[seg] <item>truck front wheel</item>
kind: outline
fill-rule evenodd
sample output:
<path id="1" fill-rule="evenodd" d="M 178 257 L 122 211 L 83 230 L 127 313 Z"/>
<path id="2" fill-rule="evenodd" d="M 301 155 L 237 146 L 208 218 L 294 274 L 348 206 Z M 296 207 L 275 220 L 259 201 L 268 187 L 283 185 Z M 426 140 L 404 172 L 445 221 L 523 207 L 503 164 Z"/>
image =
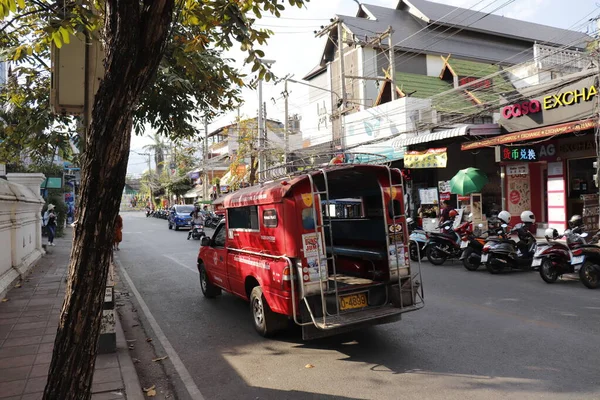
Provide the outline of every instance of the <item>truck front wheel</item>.
<path id="1" fill-rule="evenodd" d="M 214 298 L 221 294 L 221 289 L 210 282 L 204 266 L 203 264 L 199 264 L 199 272 L 200 284 L 203 295 L 207 298 Z"/>
<path id="2" fill-rule="evenodd" d="M 269 337 L 278 331 L 284 328 L 287 324 L 287 318 L 283 315 L 273 312 L 270 308 L 265 298 L 262 290 L 260 286 L 256 286 L 252 290 L 250 297 L 250 306 L 256 331 L 263 337 Z"/>

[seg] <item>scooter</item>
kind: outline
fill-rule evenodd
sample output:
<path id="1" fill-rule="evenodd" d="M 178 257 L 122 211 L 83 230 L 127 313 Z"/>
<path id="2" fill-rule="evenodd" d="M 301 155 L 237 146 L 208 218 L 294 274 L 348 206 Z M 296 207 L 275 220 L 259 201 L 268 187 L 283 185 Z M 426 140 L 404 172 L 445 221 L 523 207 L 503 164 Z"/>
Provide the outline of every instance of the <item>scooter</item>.
<path id="1" fill-rule="evenodd" d="M 505 270 L 509 270 L 513 269 L 520 270 L 530 270 L 533 258 L 537 248 L 536 238 L 530 232 L 530 223 L 519 223 L 508 233 L 501 234 L 497 237 L 489 238 L 483 248 L 482 252 L 481 262 L 486 265 L 487 270 L 492 274 L 496 274 Z M 517 242 L 509 238 L 509 234 L 517 233 L 519 241 Z M 508 226 L 504 223 L 502 227 L 505 233 Z"/>
<path id="2" fill-rule="evenodd" d="M 470 271 L 476 271 L 479 267 L 481 263 L 481 257 L 483 248 L 486 242 L 486 238 L 485 235 L 489 235 L 491 231 L 485 231 L 478 236 L 470 232 L 463 236 L 460 246 L 462 253 L 460 260 L 462 261 L 465 268 Z M 483 228 L 483 224 L 479 224 L 479 228 Z"/>
<path id="3" fill-rule="evenodd" d="M 588 289 L 597 289 L 600 285 L 600 247 L 593 245 L 586 245 L 575 249 L 572 253 L 572 257 L 571 261 L 574 271 L 579 273 L 580 280 Z"/>
<path id="4" fill-rule="evenodd" d="M 199 240 L 206 235 L 204 231 L 204 226 L 200 224 L 193 224 L 191 232 L 191 237 L 195 240 Z"/>
<path id="5" fill-rule="evenodd" d="M 565 230 L 564 235 L 559 235 L 557 229 L 548 228 L 545 233 L 547 243 L 543 244 L 539 244 L 532 263 L 532 268 L 539 268 L 540 277 L 547 283 L 554 283 L 558 278 L 564 274 L 572 274 L 576 272 L 572 263 L 572 251 L 578 247 L 586 244 L 587 233 L 583 232 L 581 227 Z M 559 242 L 558 239 L 566 238 L 566 242 Z"/>
<path id="6" fill-rule="evenodd" d="M 425 252 L 424 249 L 427 242 L 427 233 L 421 228 L 416 226 L 415 221 L 411 218 L 407 218 L 407 223 L 409 231 L 409 254 L 411 260 L 417 262 L 425 256 Z"/>
<path id="7" fill-rule="evenodd" d="M 461 225 L 455 230 L 452 228 L 454 223 L 452 220 L 446 221 L 438 227 L 443 231 L 440 233 L 428 233 L 428 240 L 425 246 L 425 252 L 429 261 L 434 265 L 441 265 L 448 259 L 459 258 L 462 252 L 460 246 L 461 240 L 461 236 L 471 231 L 471 222 L 466 222 Z"/>

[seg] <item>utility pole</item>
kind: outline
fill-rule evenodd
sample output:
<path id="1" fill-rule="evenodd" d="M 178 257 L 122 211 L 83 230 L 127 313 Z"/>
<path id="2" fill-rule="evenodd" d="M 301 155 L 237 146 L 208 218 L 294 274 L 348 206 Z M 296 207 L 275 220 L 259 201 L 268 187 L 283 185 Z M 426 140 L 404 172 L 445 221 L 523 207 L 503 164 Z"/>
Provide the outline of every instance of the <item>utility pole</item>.
<path id="1" fill-rule="evenodd" d="M 391 101 L 395 101 L 397 97 L 395 79 L 395 54 L 393 40 L 392 35 L 393 31 L 391 26 L 389 26 L 387 33 L 389 49 L 389 64 L 391 80 L 390 84 L 391 92 Z"/>
<path id="2" fill-rule="evenodd" d="M 284 165 L 287 165 L 289 158 L 289 108 L 288 99 L 289 95 L 288 90 L 288 77 L 286 76 L 284 83 L 284 94 L 283 92 L 284 100 L 284 136 L 285 140 L 284 151 Z"/>
<path id="3" fill-rule="evenodd" d="M 266 167 L 264 148 L 266 140 L 266 133 L 264 129 L 263 115 L 262 84 L 262 79 L 259 79 L 258 84 L 258 100 L 259 106 L 257 123 L 258 127 L 259 145 L 259 162 L 258 169 L 259 173 L 265 169 Z M 275 60 L 260 59 L 260 61 L 268 67 L 275 63 Z"/>
<path id="4" fill-rule="evenodd" d="M 206 201 L 208 197 L 208 174 L 206 170 L 207 168 L 208 145 L 207 140 L 208 142 L 208 120 L 205 115 L 204 122 L 204 130 L 203 153 L 203 161 L 202 166 L 203 180 L 202 178 L 203 186 L 203 201 Z"/>
<path id="5" fill-rule="evenodd" d="M 345 80 L 344 55 L 343 42 L 343 33 L 342 20 L 338 18 L 337 24 L 338 46 L 339 55 L 340 63 L 340 79 L 341 83 L 342 99 L 341 110 L 339 114 L 340 122 L 340 147 L 343 152 L 345 148 L 345 135 L 342 122 L 343 118 L 343 114 L 346 107 L 347 99 L 346 87 Z"/>

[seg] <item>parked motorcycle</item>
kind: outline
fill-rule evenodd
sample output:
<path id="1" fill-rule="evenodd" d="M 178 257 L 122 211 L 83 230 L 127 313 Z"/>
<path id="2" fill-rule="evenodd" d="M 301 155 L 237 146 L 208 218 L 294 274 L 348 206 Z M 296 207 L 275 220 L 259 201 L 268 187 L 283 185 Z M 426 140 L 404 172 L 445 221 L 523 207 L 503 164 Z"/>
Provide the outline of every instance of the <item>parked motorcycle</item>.
<path id="1" fill-rule="evenodd" d="M 462 255 L 462 251 L 460 247 L 461 240 L 461 236 L 471 231 L 471 222 L 466 222 L 461 225 L 455 230 L 453 228 L 454 221 L 450 220 L 443 223 L 438 227 L 443 231 L 440 233 L 428 233 L 428 240 L 425 246 L 425 252 L 429 261 L 434 265 L 442 265 L 447 259 L 458 258 Z"/>
<path id="2" fill-rule="evenodd" d="M 493 238 L 487 241 L 484 246 L 481 261 L 485 264 L 488 271 L 493 274 L 512 269 L 525 270 L 531 269 L 532 262 L 537 246 L 536 238 L 530 233 L 528 224 L 517 224 L 507 235 Z M 508 235 L 517 233 L 519 239 L 518 242 L 508 237 Z M 508 228 L 506 225 L 502 228 Z"/>
<path id="3" fill-rule="evenodd" d="M 411 218 L 407 218 L 407 222 L 409 233 L 409 255 L 411 260 L 417 262 L 425 256 L 425 253 L 424 249 L 427 242 L 427 233 L 421 228 L 416 226 L 415 221 Z"/>
<path id="4" fill-rule="evenodd" d="M 204 226 L 200 224 L 193 224 L 192 228 L 190 232 L 190 235 L 188 235 L 188 241 L 190 237 L 190 236 L 195 240 L 199 240 L 206 235 L 204 231 Z"/>
<path id="5" fill-rule="evenodd" d="M 547 244 L 539 244 L 532 263 L 532 268 L 539 267 L 540 277 L 547 283 L 554 283 L 558 278 L 564 274 L 571 274 L 579 272 L 582 263 L 577 262 L 584 258 L 581 256 L 572 256 L 573 252 L 579 247 L 587 244 L 585 237 L 589 235 L 583 231 L 582 227 L 578 227 L 571 229 L 567 229 L 561 236 L 556 229 L 548 228 L 545 233 Z M 566 238 L 566 242 L 559 242 L 558 239 Z M 579 266 L 575 271 L 575 265 Z M 577 264 L 572 264 L 574 260 Z"/>
<path id="6" fill-rule="evenodd" d="M 473 232 L 469 232 L 462 236 L 461 245 L 462 254 L 460 258 L 465 268 L 470 271 L 476 271 L 479 267 L 481 263 L 481 257 L 483 248 L 486 242 L 486 237 L 493 231 L 485 231 L 478 235 Z M 479 224 L 479 228 L 483 228 L 483 224 Z"/>
<path id="7" fill-rule="evenodd" d="M 571 263 L 575 272 L 578 272 L 581 281 L 588 289 L 597 289 L 600 285 L 600 247 L 594 244 L 587 244 L 572 251 Z M 597 243 L 600 230 L 594 237 L 594 241 Z"/>

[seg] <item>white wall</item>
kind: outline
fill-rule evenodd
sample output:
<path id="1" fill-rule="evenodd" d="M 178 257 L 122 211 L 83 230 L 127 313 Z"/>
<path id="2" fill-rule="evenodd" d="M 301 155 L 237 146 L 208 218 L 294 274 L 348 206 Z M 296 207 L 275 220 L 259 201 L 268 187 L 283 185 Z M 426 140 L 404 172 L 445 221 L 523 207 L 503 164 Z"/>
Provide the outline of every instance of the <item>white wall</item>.
<path id="1" fill-rule="evenodd" d="M 309 147 L 328 142 L 332 140 L 332 123 L 330 120 L 331 116 L 332 96 L 335 97 L 330 91 L 331 85 L 329 78 L 329 72 L 327 71 L 311 80 L 310 84 L 318 88 L 308 87 L 308 101 L 302 108 L 301 134 L 302 138 L 302 147 Z"/>
<path id="2" fill-rule="evenodd" d="M 444 65 L 444 61 L 442 59 L 440 55 L 426 55 L 427 74 L 428 76 L 432 76 L 439 77 L 440 74 Z"/>
<path id="3" fill-rule="evenodd" d="M 552 78 L 552 73 L 549 71 L 539 69 L 535 62 L 532 62 L 516 68 L 510 68 L 508 74 L 509 78 L 514 86 L 518 89 L 534 85 L 537 85 L 549 82 Z"/>
<path id="4" fill-rule="evenodd" d="M 414 135 L 415 126 L 413 118 L 418 116 L 419 109 L 430 109 L 430 100 L 406 97 L 356 113 L 348 115 L 344 118 L 345 132 L 345 146 L 352 147 L 367 142 L 390 137 L 390 139 L 373 144 L 356 147 L 352 151 L 380 154 L 392 159 L 402 158 L 403 148 L 397 145 L 401 140 Z"/>
<path id="5" fill-rule="evenodd" d="M 44 202 L 39 193 L 40 185 L 44 178 L 44 174 L 7 174 L 8 181 L 0 178 L 0 298 L 2 298 L 15 281 L 24 276 L 38 259 L 45 253 L 42 247 L 41 227 L 42 229 L 41 212 Z"/>

